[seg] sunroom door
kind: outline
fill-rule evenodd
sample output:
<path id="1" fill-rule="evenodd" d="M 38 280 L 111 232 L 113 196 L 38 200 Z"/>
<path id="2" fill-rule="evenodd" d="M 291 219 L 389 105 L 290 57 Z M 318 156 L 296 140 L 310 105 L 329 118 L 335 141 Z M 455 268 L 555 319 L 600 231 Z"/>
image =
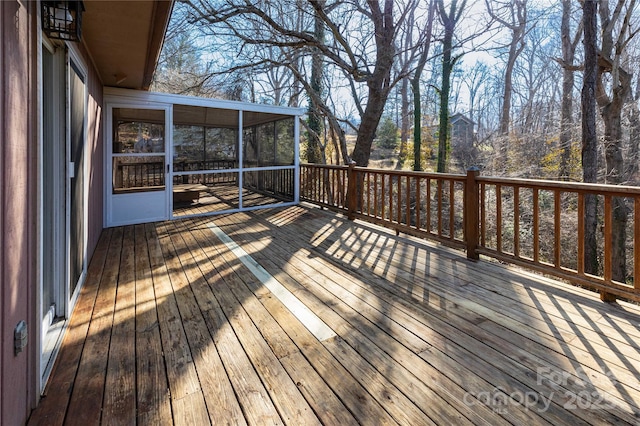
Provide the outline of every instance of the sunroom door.
<path id="1" fill-rule="evenodd" d="M 169 109 L 160 107 L 155 109 L 145 107 L 139 108 L 128 106 L 118 107 L 110 106 L 108 110 L 110 117 L 111 146 L 110 171 L 111 176 L 107 209 L 107 226 L 114 226 L 155 221 L 167 219 L 169 202 L 167 187 L 167 175 L 169 168 L 166 155 L 169 126 Z"/>

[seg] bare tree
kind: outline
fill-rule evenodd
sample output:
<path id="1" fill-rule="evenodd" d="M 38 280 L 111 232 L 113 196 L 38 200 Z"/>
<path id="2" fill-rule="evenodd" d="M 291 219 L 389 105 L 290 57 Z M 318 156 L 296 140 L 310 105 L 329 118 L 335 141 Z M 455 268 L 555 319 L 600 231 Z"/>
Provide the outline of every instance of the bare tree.
<path id="1" fill-rule="evenodd" d="M 171 21 L 166 34 L 164 44 L 152 84 L 152 90 L 156 91 L 206 97 L 215 95 L 223 98 L 224 94 L 219 90 L 214 89 L 215 85 L 211 77 L 211 67 L 202 58 L 202 50 L 197 44 L 197 39 L 186 29 L 183 17 L 186 13 L 184 6 L 177 4 L 173 12 L 174 17 Z"/>
<path id="2" fill-rule="evenodd" d="M 569 176 L 569 161 L 571 154 L 572 132 L 574 127 L 573 112 L 573 94 L 575 78 L 574 74 L 577 68 L 574 64 L 576 49 L 582 33 L 582 19 L 572 37 L 571 32 L 572 0 L 562 0 L 562 17 L 561 26 L 562 58 L 557 60 L 563 69 L 562 88 L 561 121 L 561 127 L 559 145 L 562 150 L 561 159 L 559 170 L 559 179 L 566 180 Z"/>
<path id="3" fill-rule="evenodd" d="M 469 118 L 474 122 L 478 119 L 478 115 L 477 111 L 478 107 L 478 100 L 482 86 L 489 77 L 489 68 L 486 63 L 479 61 L 474 64 L 474 66 L 466 71 L 462 78 L 464 86 L 465 85 L 469 95 Z"/>
<path id="4" fill-rule="evenodd" d="M 595 98 L 596 84 L 598 76 L 597 67 L 597 3 L 593 0 L 586 0 L 582 3 L 583 17 L 584 70 L 583 83 L 581 98 L 582 120 L 582 155 L 583 181 L 589 183 L 595 183 L 597 179 L 598 165 L 596 119 L 596 102 Z M 598 264 L 596 234 L 597 220 L 597 197 L 588 193 L 585 197 L 585 218 L 584 264 L 585 272 L 594 275 L 598 273 Z"/>
<path id="5" fill-rule="evenodd" d="M 557 69 L 549 58 L 554 56 L 557 45 L 550 26 L 546 26 L 543 20 L 536 16 L 536 22 L 527 32 L 524 47 L 520 55 L 522 60 L 515 64 L 513 69 L 512 90 L 512 120 L 518 127 L 518 133 L 522 135 L 537 135 L 543 137 L 549 132 L 548 126 L 555 120 L 549 120 L 549 116 L 554 113 L 554 105 L 559 91 Z"/>
<path id="6" fill-rule="evenodd" d="M 400 112 L 400 145 L 396 169 L 402 169 L 407 158 L 408 154 L 408 143 L 411 124 L 410 109 L 411 105 L 410 92 L 410 75 L 405 75 L 401 77 L 400 86 L 400 101 L 401 105 Z M 411 62 L 415 60 L 416 50 L 414 43 L 414 29 L 417 25 L 416 20 L 416 11 L 418 4 L 417 2 L 415 6 L 410 9 L 407 14 L 406 24 L 400 42 L 402 49 L 398 56 L 399 60 L 397 64 L 397 68 L 402 69 L 409 69 Z"/>
<path id="7" fill-rule="evenodd" d="M 338 70 L 356 86 L 361 86 L 366 88 L 358 134 L 352 157 L 359 165 L 366 166 L 369 158 L 372 141 L 390 91 L 394 83 L 391 74 L 392 68 L 397 58 L 395 45 L 399 28 L 406 17 L 406 8 L 419 0 L 411 0 L 401 5 L 392 0 L 343 1 L 287 0 L 276 2 L 252 2 L 240 0 L 231 0 L 221 3 L 205 0 L 184 0 L 192 6 L 193 20 L 217 36 L 223 35 L 234 43 L 235 50 L 248 52 L 246 61 L 226 70 L 232 71 L 242 67 L 264 67 L 273 66 L 290 68 L 301 84 L 307 90 L 312 88 L 305 73 L 293 70 L 294 59 L 306 55 L 315 50 L 321 52 L 324 59 L 325 72 L 329 68 Z M 296 26 L 291 17 L 302 8 L 306 16 L 322 22 L 326 39 L 320 40 L 317 34 Z M 280 49 L 281 55 L 275 58 L 267 51 L 267 47 Z M 331 110 L 324 105 L 322 113 L 331 114 Z M 334 121 L 335 117 L 328 117 L 330 122 Z"/>
<path id="8" fill-rule="evenodd" d="M 367 166 L 376 129 L 381 118 L 388 95 L 391 88 L 391 71 L 395 58 L 395 41 L 398 23 L 394 19 L 394 0 L 385 0 L 381 9 L 380 2 L 373 0 L 367 0 L 371 19 L 374 29 L 376 61 L 372 72 L 367 71 L 365 81 L 368 88 L 368 97 L 352 156 L 353 160 L 360 166 Z M 353 76 L 358 80 L 362 71 L 359 69 Z"/>
<path id="9" fill-rule="evenodd" d="M 439 138 L 438 145 L 437 172 L 446 172 L 449 147 L 449 103 L 451 76 L 455 63 L 459 57 L 452 56 L 454 32 L 456 26 L 459 22 L 466 5 L 466 0 L 464 0 L 458 5 L 457 0 L 452 0 L 448 12 L 445 6 L 443 0 L 436 0 L 437 11 L 441 22 L 444 27 L 442 65 L 442 81 L 440 91 Z"/>
<path id="10" fill-rule="evenodd" d="M 422 170 L 422 150 L 421 146 L 422 138 L 422 114 L 421 103 L 422 103 L 420 86 L 422 74 L 426 65 L 429 55 L 431 44 L 431 39 L 436 8 L 433 0 L 430 0 L 428 7 L 428 15 L 422 42 L 419 46 L 420 52 L 416 68 L 410 80 L 413 96 L 414 118 L 414 159 L 413 170 L 418 171 Z"/>
<path id="11" fill-rule="evenodd" d="M 629 133 L 628 137 L 629 143 L 629 153 L 626 164 L 626 175 L 630 181 L 637 185 L 638 181 L 637 175 L 638 169 L 638 161 L 640 161 L 640 104 L 640 71 L 636 75 L 636 85 L 635 90 L 632 95 L 628 106 L 627 113 L 629 128 Z"/>
<path id="12" fill-rule="evenodd" d="M 511 117 L 511 105 L 513 81 L 513 70 L 517 59 L 524 48 L 525 44 L 524 42 L 527 24 L 527 0 L 512 0 L 504 1 L 490 0 L 485 0 L 488 10 L 492 18 L 511 31 L 511 35 L 506 66 L 504 74 L 504 87 L 502 109 L 500 120 L 500 133 L 506 136 L 509 132 L 509 125 Z"/>
<path id="13" fill-rule="evenodd" d="M 323 94 L 324 65 L 323 56 L 321 50 L 314 47 L 311 59 L 311 78 L 310 85 L 313 92 L 317 94 L 318 97 L 309 97 L 308 124 L 308 134 L 307 161 L 311 163 L 319 163 L 322 157 L 321 141 L 324 119 L 317 102 L 317 98 L 322 98 Z M 314 14 L 314 36 L 318 43 L 325 43 L 325 24 L 316 11 Z M 319 6 L 324 7 L 325 0 L 319 0 L 322 4 Z M 326 163 L 326 160 L 321 162 Z"/>
<path id="14" fill-rule="evenodd" d="M 596 98 L 604 124 L 605 161 L 606 165 L 605 183 L 622 184 L 625 180 L 624 172 L 625 168 L 622 153 L 622 109 L 630 93 L 632 76 L 623 66 L 623 56 L 625 52 L 625 48 L 640 29 L 632 27 L 632 14 L 635 8 L 636 0 L 618 0 L 612 11 L 608 0 L 600 0 L 599 11 L 601 26 L 601 50 L 598 56 L 598 76 L 596 80 Z M 626 282 L 626 227 L 629 210 L 622 198 L 616 196 L 613 200 L 612 247 L 612 278 L 621 282 Z"/>

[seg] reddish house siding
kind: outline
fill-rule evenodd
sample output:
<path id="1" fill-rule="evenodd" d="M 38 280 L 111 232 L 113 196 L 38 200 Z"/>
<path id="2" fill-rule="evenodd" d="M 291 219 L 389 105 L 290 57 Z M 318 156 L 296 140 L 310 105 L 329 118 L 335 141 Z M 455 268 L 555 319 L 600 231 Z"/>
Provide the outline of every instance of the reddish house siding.
<path id="1" fill-rule="evenodd" d="M 48 318 L 49 311 L 41 307 L 41 275 L 45 275 L 41 252 L 45 244 L 45 224 L 40 212 L 45 208 L 42 180 L 45 158 L 40 158 L 43 149 L 41 133 L 47 132 L 42 116 L 44 109 L 43 94 L 38 81 L 44 73 L 39 17 L 40 2 L 31 0 L 2 0 L 0 6 L 0 333 L 0 426 L 24 424 L 39 401 L 41 380 L 41 331 L 43 318 Z M 141 0 L 137 2 L 86 2 L 85 30 L 93 30 L 93 41 L 86 37 L 82 43 L 60 43 L 53 41 L 60 58 L 67 48 L 80 58 L 87 97 L 85 116 L 86 136 L 84 144 L 86 211 L 86 255 L 89 260 L 96 246 L 104 224 L 104 202 L 103 89 L 111 66 L 126 66 L 131 62 L 120 54 L 124 51 L 141 58 L 157 58 L 171 10 L 172 1 Z M 101 25 L 104 17 L 116 23 L 123 10 L 138 10 L 135 28 L 148 28 L 149 40 L 132 40 L 122 35 L 127 28 Z M 69 112 L 69 98 L 66 104 L 47 103 L 49 113 L 56 108 L 61 109 L 53 120 L 62 131 L 49 129 L 46 140 L 60 142 Z M 28 342 L 22 353 L 14 354 L 14 331 L 20 320 L 28 324 Z M 65 168 L 66 159 L 59 163 L 49 158 L 47 171 L 64 183 L 68 179 Z M 153 61 L 128 69 L 131 76 L 142 75 L 155 65 Z M 63 203 L 71 197 L 66 192 L 59 196 L 56 192 L 52 197 Z M 137 89 L 146 89 L 149 83 L 141 78 L 134 84 Z M 59 241 L 61 233 L 71 233 L 66 228 L 49 239 Z M 42 257 L 48 261 L 54 257 L 44 250 Z M 70 303 L 71 295 L 66 292 L 65 307 Z M 62 285 L 50 278 L 48 285 Z M 61 147 L 46 145 L 54 152 Z M 54 315 L 57 319 L 65 316 L 56 311 Z"/>
<path id="2" fill-rule="evenodd" d="M 38 281 L 38 192 L 39 188 L 38 155 L 39 127 L 37 77 L 37 2 L 25 1 L 1 1 L 0 6 L 0 57 L 2 102 L 0 106 L 0 281 L 0 327 L 2 334 L 0 341 L 0 425 L 22 425 L 36 404 L 39 394 L 38 384 L 39 376 L 37 366 L 39 330 L 36 326 L 38 321 L 37 297 Z M 94 250 L 103 227 L 103 200 L 104 150 L 102 144 L 102 84 L 87 52 L 82 47 L 81 51 L 84 62 L 88 67 L 87 85 L 88 99 L 86 152 L 89 172 L 87 176 L 88 194 L 87 252 L 90 257 Z M 27 347 L 18 355 L 14 355 L 14 329 L 22 319 L 28 323 L 29 340 Z"/>
<path id="3" fill-rule="evenodd" d="M 22 319 L 28 323 L 30 336 L 36 336 L 35 322 L 29 320 L 33 317 L 36 271 L 36 180 L 34 176 L 36 169 L 36 128 L 32 125 L 36 116 L 34 97 L 34 42 L 33 19 L 34 3 L 25 1 L 4 1 L 0 3 L 1 21 L 2 70 L 1 74 L 2 104 L 0 115 L 0 128 L 2 137 L 0 148 L 0 272 L 2 284 L 1 301 L 2 310 L 0 318 L 2 332 L 0 358 L 1 371 L 0 378 L 0 425 L 16 425 L 25 421 L 31 408 L 28 404 L 31 378 L 29 374 L 34 372 L 35 352 L 28 349 L 17 355 L 14 354 L 14 328 Z"/>

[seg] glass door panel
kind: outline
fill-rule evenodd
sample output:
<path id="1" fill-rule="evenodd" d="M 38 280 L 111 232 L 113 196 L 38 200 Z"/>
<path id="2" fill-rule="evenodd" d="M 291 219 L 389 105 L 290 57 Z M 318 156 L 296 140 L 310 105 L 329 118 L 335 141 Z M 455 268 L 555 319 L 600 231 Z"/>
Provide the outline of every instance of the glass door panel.
<path id="1" fill-rule="evenodd" d="M 85 80 L 72 63 L 70 75 L 70 167 L 70 278 L 70 294 L 73 294 L 83 275 L 85 268 L 84 262 L 86 258 L 85 253 L 85 178 L 84 173 L 85 151 Z"/>

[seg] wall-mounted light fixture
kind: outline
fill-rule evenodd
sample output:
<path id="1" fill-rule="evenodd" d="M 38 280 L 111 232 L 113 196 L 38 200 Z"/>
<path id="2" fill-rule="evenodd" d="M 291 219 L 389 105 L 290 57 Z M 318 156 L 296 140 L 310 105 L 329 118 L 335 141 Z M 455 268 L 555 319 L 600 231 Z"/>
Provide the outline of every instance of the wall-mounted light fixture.
<path id="1" fill-rule="evenodd" d="M 48 37 L 54 39 L 60 39 L 70 41 L 81 41 L 81 30 L 82 14 L 85 10 L 83 2 L 79 0 L 76 1 L 41 1 L 41 14 L 42 28 Z"/>

